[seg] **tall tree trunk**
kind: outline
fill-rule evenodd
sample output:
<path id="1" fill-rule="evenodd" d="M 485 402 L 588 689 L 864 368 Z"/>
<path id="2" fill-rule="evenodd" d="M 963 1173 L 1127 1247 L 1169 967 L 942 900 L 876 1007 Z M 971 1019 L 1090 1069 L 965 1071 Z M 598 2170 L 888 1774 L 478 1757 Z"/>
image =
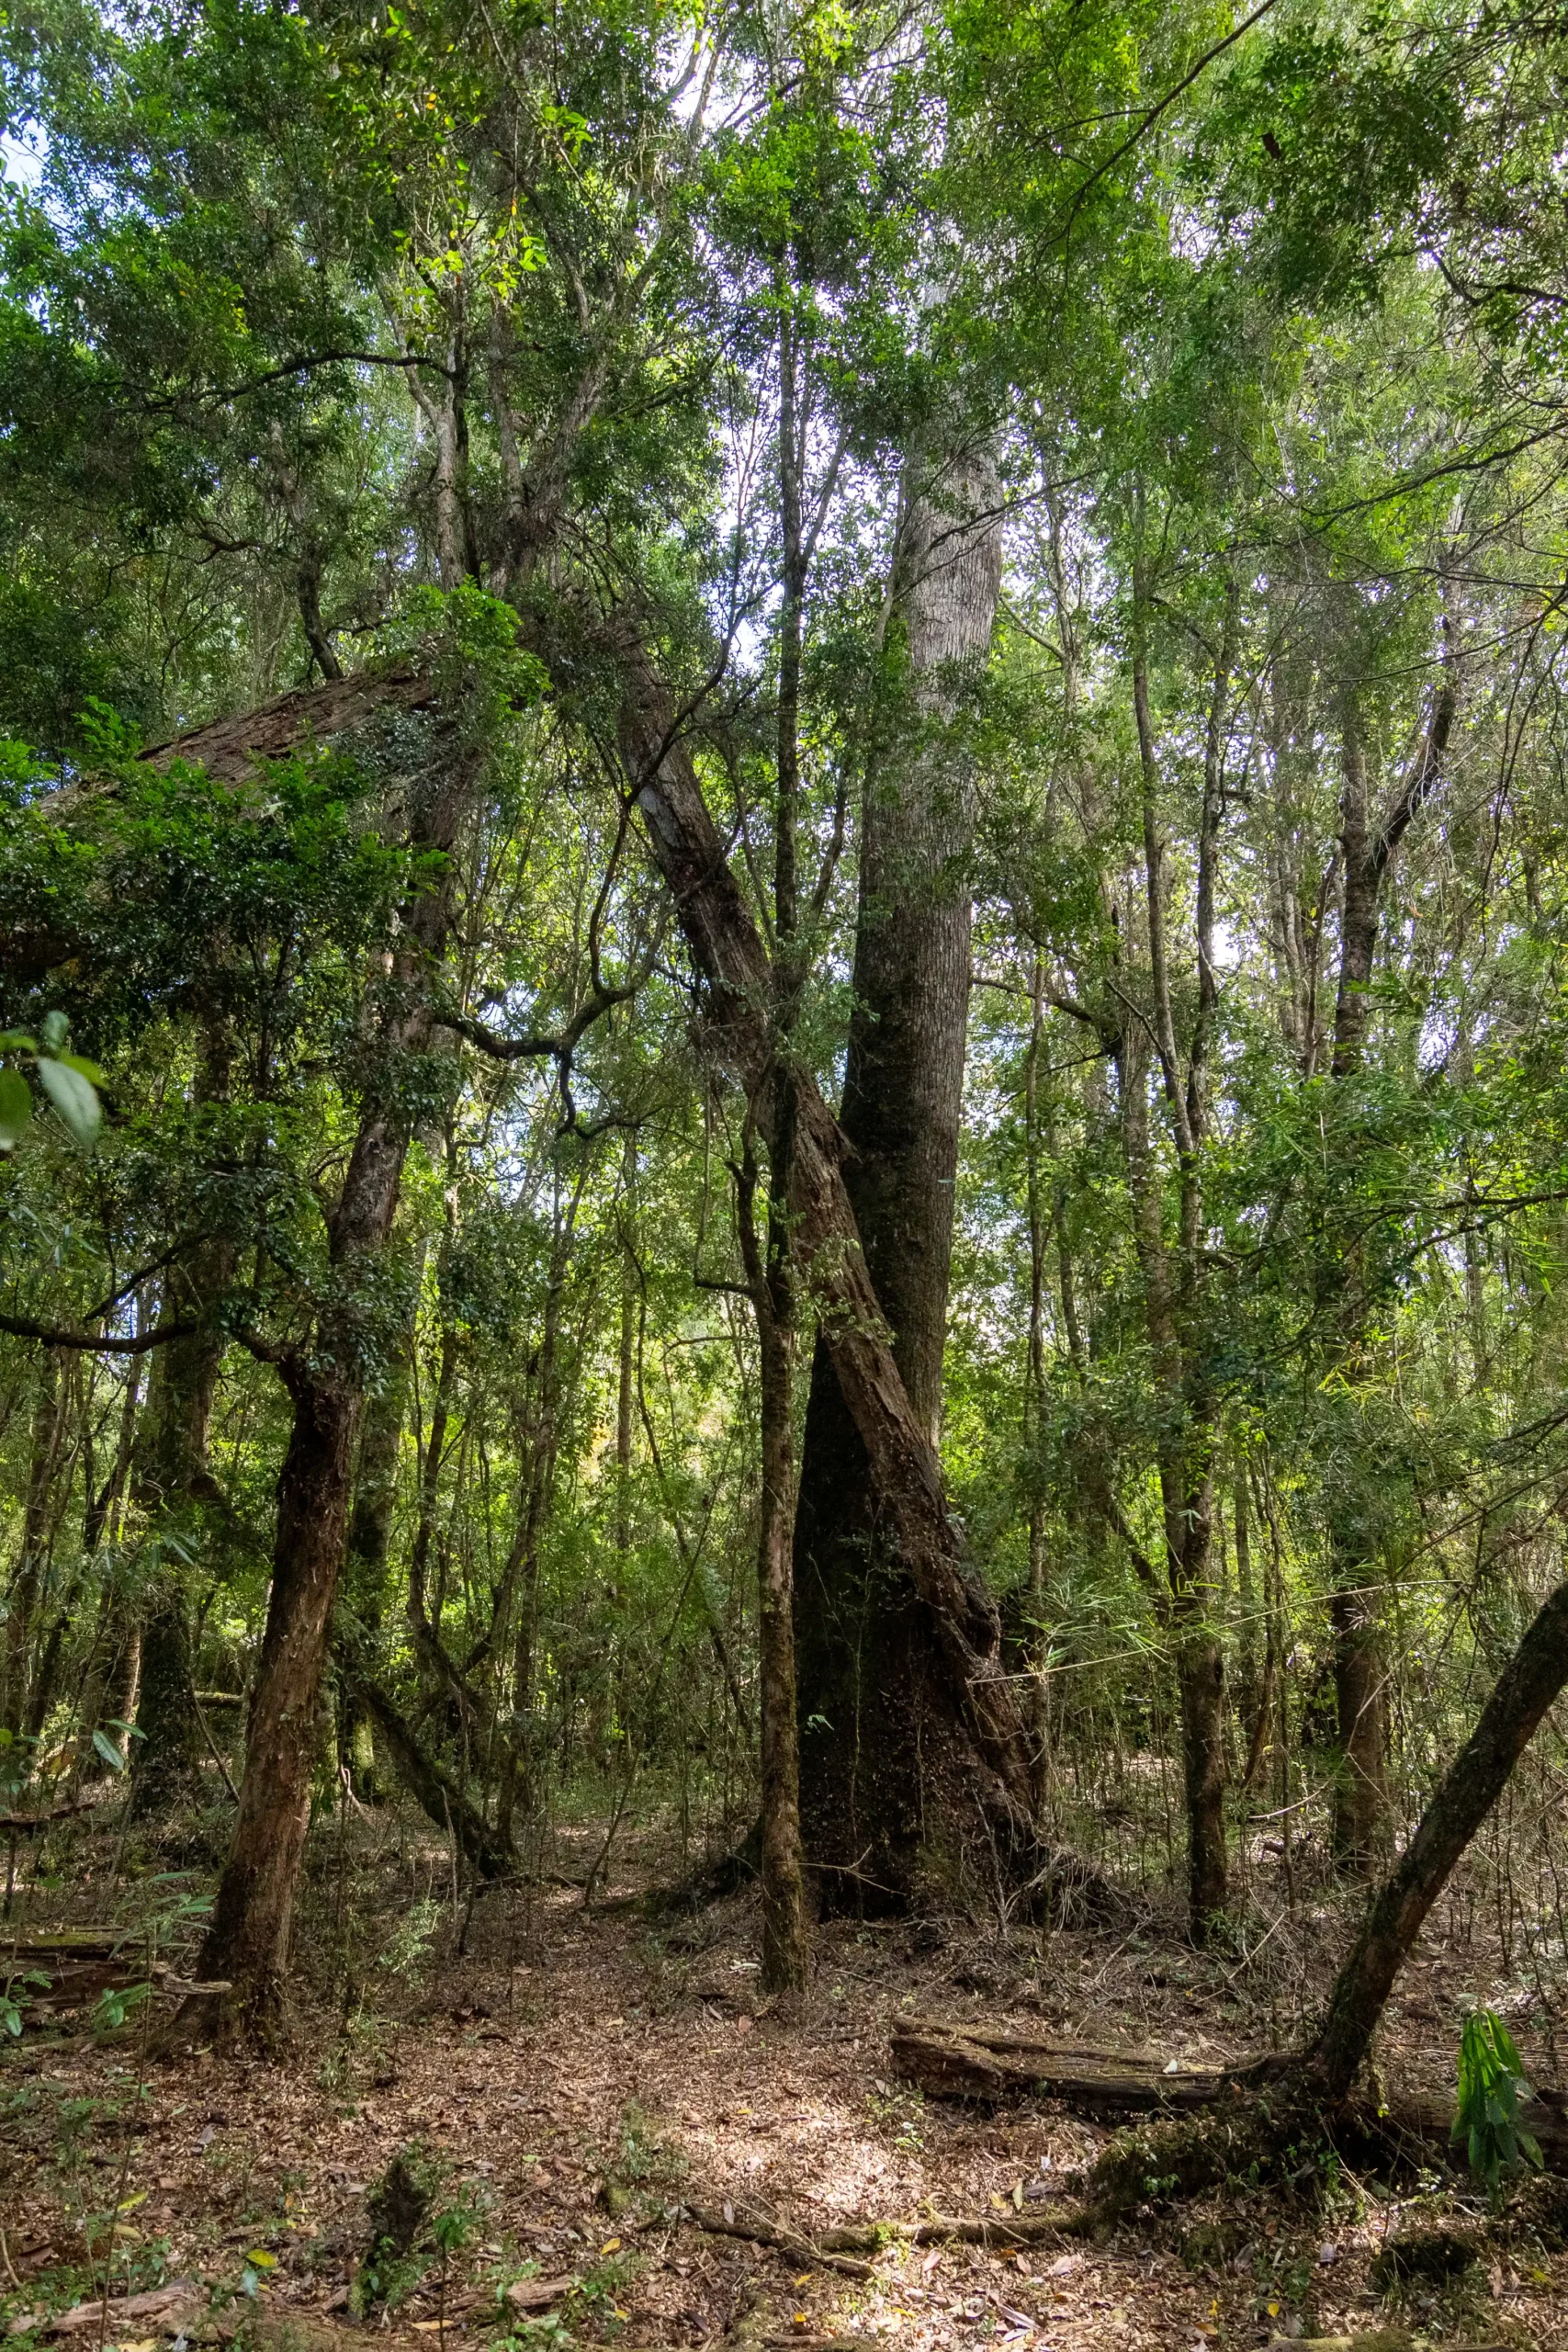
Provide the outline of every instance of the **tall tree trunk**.
<path id="1" fill-rule="evenodd" d="M 799 1802 L 799 1745 L 796 1731 L 796 1675 L 792 1603 L 795 1481 L 794 1288 L 786 1207 L 790 1114 L 781 1101 L 792 1092 L 787 1077 L 775 1085 L 774 1159 L 765 1254 L 757 1234 L 754 1211 L 756 1171 L 749 1153 L 741 1170 L 738 1208 L 743 1259 L 757 1320 L 761 1396 L 761 1485 L 758 1556 L 762 1981 L 768 1992 L 797 1993 L 807 1982 L 809 1958 Z"/>
<path id="2" fill-rule="evenodd" d="M 205 1751 L 196 1710 L 189 1620 L 190 1556 L 209 1497 L 209 1436 L 224 1341 L 215 1313 L 232 1275 L 236 1254 L 232 1242 L 212 1237 L 194 1246 L 170 1278 L 170 1304 L 199 1328 L 155 1357 L 132 1470 L 132 1499 L 142 1519 L 143 1586 L 141 1673 L 130 1805 L 133 1818 L 145 1819 L 195 1795 L 200 1788 Z"/>
<path id="3" fill-rule="evenodd" d="M 995 1603 L 967 1560 L 962 1535 L 948 1512 L 934 1450 L 907 1393 L 866 1266 L 844 1173 L 845 1140 L 808 1074 L 796 1073 L 796 1130 L 789 1205 L 797 1250 L 818 1308 L 820 1336 L 863 1450 L 865 1476 L 878 1499 L 887 1542 L 925 1617 L 925 1656 L 953 1734 L 946 1754 L 969 1792 L 969 1819 L 984 1822 L 1011 1864 L 1034 1871 L 1042 1862 L 1032 1832 L 1032 1736 L 1007 1675 Z M 655 672 L 632 611 L 599 627 L 600 650 L 617 671 L 622 694 L 616 740 L 623 765 L 707 998 L 711 1037 L 750 1098 L 765 1090 L 772 1054 L 769 961 L 707 808 L 685 739 L 690 722 Z M 181 747 L 221 776 L 243 777 L 257 753 L 279 756 L 307 733 L 324 741 L 385 702 L 410 711 L 430 707 L 433 690 L 423 678 L 399 671 L 379 679 L 355 678 L 283 698 Z"/>
<path id="4" fill-rule="evenodd" d="M 398 1460 L 407 1410 L 410 1364 L 406 1350 L 364 1407 L 351 1513 L 333 1632 L 333 1651 L 344 1666 L 339 1686 L 339 1749 L 353 1794 L 365 1805 L 378 1803 L 383 1793 L 378 1775 L 373 1715 L 365 1695 L 365 1679 L 374 1672 L 375 1653 L 385 1611 L 393 1508 L 396 1500 Z"/>
<path id="5" fill-rule="evenodd" d="M 804 979 L 798 863 L 800 808 L 799 704 L 809 557 L 802 499 L 807 449 L 801 321 L 787 297 L 780 306 L 778 460 L 783 584 L 776 723 L 772 1055 L 767 1080 L 769 1180 L 766 1242 L 760 1248 L 755 1221 L 756 1169 L 750 1147 L 755 1106 L 748 1105 L 747 1146 L 739 1182 L 739 1230 L 759 1336 L 761 1474 L 758 1559 L 762 1979 L 769 1991 L 794 1996 L 807 1985 L 809 1963 L 800 1805 L 794 1605 L 795 1431 L 797 1283 L 788 1199 L 795 1126 L 795 1040 Z"/>
<path id="6" fill-rule="evenodd" d="M 558 1190 L 555 1198 L 550 1271 L 533 1386 L 531 1427 L 525 1437 L 522 1410 L 518 1415 L 518 1458 L 527 1465 L 520 1481 L 513 1540 L 504 1579 L 513 1617 L 511 1667 L 512 1713 L 502 1760 L 497 1805 L 497 1832 L 510 1849 L 516 1842 L 519 1814 L 526 1815 L 536 1794 L 537 1732 L 534 1715 L 534 1681 L 544 1542 L 553 1494 L 559 1434 L 561 1324 L 575 1225 L 590 1164 L 585 1155 L 570 1200 L 563 1205 Z"/>
<path id="7" fill-rule="evenodd" d="M 1332 1844 L 1338 1867 L 1352 1877 L 1369 1877 L 1389 1841 L 1387 1665 L 1381 1619 L 1381 1574 L 1357 1494 L 1341 1486 L 1331 1499 L 1329 1531 L 1332 1630 L 1338 1755 Z M 1339 961 L 1330 1076 L 1337 1088 L 1349 1088 L 1362 1071 L 1384 885 L 1409 824 L 1440 782 L 1457 704 L 1457 684 L 1446 662 L 1418 748 L 1386 820 L 1375 823 L 1355 690 L 1346 691 L 1342 732 L 1344 786 L 1340 842 L 1344 874 Z M 1319 1266 L 1317 1282 L 1320 1303 L 1329 1307 L 1342 1369 L 1352 1388 L 1366 1345 L 1367 1297 L 1364 1268 L 1353 1245 L 1343 1258 Z"/>
<path id="8" fill-rule="evenodd" d="M 988 653 L 1000 578 L 999 485 L 988 452 L 967 452 L 939 469 L 913 466 L 895 584 L 893 661 L 902 657 L 902 723 L 873 768 L 865 797 L 852 1023 L 840 1125 L 849 1147 L 842 1171 L 871 1287 L 885 1315 L 914 1429 L 929 1453 L 938 1439 L 969 991 L 971 911 L 966 866 L 973 817 L 964 755 L 953 748 L 953 722 Z M 890 1521 L 825 1322 L 812 1365 L 794 1547 L 803 1829 L 826 1905 L 884 1909 L 908 1901 L 924 1861 L 969 1840 L 976 1820 L 965 1786 L 974 1737 L 967 1704 Z"/>
<path id="9" fill-rule="evenodd" d="M 635 1390 L 635 1355 L 639 1285 L 634 1222 L 634 1197 L 637 1162 L 637 1129 L 629 1128 L 625 1141 L 622 1177 L 622 1237 L 615 1467 L 615 1539 L 620 1572 L 624 1575 L 631 1550 L 631 1483 Z"/>
<path id="10" fill-rule="evenodd" d="M 1330 2099 L 1348 2096 L 1368 2052 L 1393 1984 L 1427 1916 L 1463 1852 L 1491 1811 L 1546 1712 L 1568 1684 L 1568 1582 L 1554 1589 L 1531 1623 L 1425 1813 L 1404 1855 L 1371 1903 L 1355 1945 L 1337 1978 L 1308 2064 Z"/>
<path id="11" fill-rule="evenodd" d="M 27 1718 L 34 1620 L 38 1613 L 51 1538 L 54 1487 L 67 1428 L 70 1385 L 64 1375 L 58 1350 L 48 1350 L 38 1360 L 28 1485 L 24 1506 L 20 1553 L 6 1596 L 3 1689 L 0 1692 L 0 1724 L 14 1733 L 22 1731 Z"/>
<path id="12" fill-rule="evenodd" d="M 428 1051 L 434 1028 L 429 983 L 445 955 L 455 899 L 454 868 L 447 863 L 436 882 L 406 903 L 378 1027 L 379 1057 L 371 1076 L 340 1196 L 328 1220 L 328 1245 L 337 1298 L 308 1349 L 283 1353 L 277 1364 L 295 1409 L 279 1485 L 271 1596 L 247 1730 L 245 1769 L 232 1844 L 201 1956 L 200 1974 L 232 1986 L 212 2021 L 217 2031 L 264 2042 L 276 2036 L 284 2010 L 295 1895 L 303 1853 L 320 1732 L 320 1699 L 329 1623 L 347 1538 L 367 1337 L 355 1290 L 376 1280 L 374 1268 L 390 1236 L 412 1124 L 398 1082 L 409 1057 Z M 439 734 L 428 773 L 435 778 L 410 824 L 411 847 L 450 856 L 478 774 L 477 756 Z"/>

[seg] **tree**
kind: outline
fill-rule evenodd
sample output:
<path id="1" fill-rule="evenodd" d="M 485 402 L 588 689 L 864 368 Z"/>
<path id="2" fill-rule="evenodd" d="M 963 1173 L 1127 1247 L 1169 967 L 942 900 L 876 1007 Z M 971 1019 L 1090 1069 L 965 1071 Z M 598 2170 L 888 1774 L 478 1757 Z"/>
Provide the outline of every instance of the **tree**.
<path id="1" fill-rule="evenodd" d="M 840 1114 L 848 1200 L 916 1428 L 931 1449 L 939 1442 L 943 1348 L 969 989 L 970 907 L 967 871 L 974 802 L 961 724 L 988 652 L 1001 570 L 1001 487 L 994 460 L 983 447 L 915 457 L 908 470 L 893 587 L 892 651 L 899 718 L 883 722 L 865 786 L 852 1020 Z M 924 1860 L 967 1834 L 973 1735 L 938 1624 L 899 1554 L 857 1422 L 836 1375 L 830 1332 L 821 1334 L 813 1366 L 795 1539 L 807 1841 L 829 1905 L 877 1908 L 907 1900 Z"/>

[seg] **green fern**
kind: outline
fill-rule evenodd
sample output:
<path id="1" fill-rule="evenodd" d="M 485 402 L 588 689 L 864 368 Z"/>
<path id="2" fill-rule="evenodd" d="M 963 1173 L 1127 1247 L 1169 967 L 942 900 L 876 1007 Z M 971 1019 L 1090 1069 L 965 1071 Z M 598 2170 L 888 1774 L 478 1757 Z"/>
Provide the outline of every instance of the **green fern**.
<path id="1" fill-rule="evenodd" d="M 1471 2173 L 1485 2182 L 1492 2204 L 1500 2205 L 1504 2177 L 1542 2164 L 1540 2149 L 1519 2121 L 1518 2101 L 1532 2096 L 1517 2050 L 1501 2019 L 1490 2009 L 1474 2011 L 1464 2022 L 1459 2057 L 1457 2106 L 1451 2138 L 1465 2143 Z"/>

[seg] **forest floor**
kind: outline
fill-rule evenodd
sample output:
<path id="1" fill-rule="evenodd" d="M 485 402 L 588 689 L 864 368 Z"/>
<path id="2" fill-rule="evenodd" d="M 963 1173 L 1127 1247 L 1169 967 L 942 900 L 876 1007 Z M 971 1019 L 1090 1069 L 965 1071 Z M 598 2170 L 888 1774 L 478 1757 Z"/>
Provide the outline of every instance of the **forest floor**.
<path id="1" fill-rule="evenodd" d="M 994 2111 L 922 2098 L 889 2073 L 888 2030 L 899 2013 L 1014 2023 L 1185 2056 L 1254 2050 L 1280 2034 L 1279 1985 L 1255 1963 L 1197 1956 L 1167 1933 L 1003 1936 L 955 1922 L 834 1923 L 820 1930 L 815 1985 L 798 2017 L 783 2016 L 757 1993 L 755 1898 L 744 1894 L 679 1917 L 652 1917 L 635 1897 L 670 1871 L 665 1840 L 635 1838 L 592 1912 L 570 1883 L 480 1899 L 466 1924 L 438 1900 L 443 1867 L 402 1830 L 369 1889 L 318 1860 L 304 1928 L 318 1959 L 332 1939 L 359 1967 L 353 2001 L 302 1987 L 296 2046 L 287 2064 L 231 2063 L 207 2050 L 158 2058 L 147 2010 L 107 2035 L 37 2021 L 8 2046 L 0 2071 L 0 2287 L 17 2352 L 45 2341 L 51 2313 L 179 2277 L 202 2282 L 194 2342 L 247 2337 L 282 2352 L 344 2352 L 367 2336 L 409 2348 L 457 2335 L 478 2346 L 818 2345 L 844 2337 L 910 2347 L 1006 2344 L 1011 2352 L 1265 2345 L 1275 2337 L 1404 2329 L 1416 2344 L 1568 2347 L 1568 2233 L 1488 2226 L 1480 2199 L 1436 2176 L 1399 2187 L 1314 2171 L 1290 2193 L 1235 2187 L 1208 2202 L 1143 2214 L 1103 2244 L 885 2248 L 863 2278 L 695 2225 L 689 2210 L 776 2220 L 807 2239 L 847 2222 L 1040 2212 L 1110 2135 L 1043 2100 Z M 409 2264 L 397 2306 L 355 2323 L 346 2295 L 372 2233 L 367 2205 L 398 2153 L 412 2148 L 436 2188 L 426 2220 L 462 2244 Z M 1391 2072 L 1450 2082 L 1462 1998 L 1476 1998 L 1477 1959 L 1433 1946 L 1386 2034 Z M 1379 2253 L 1417 2223 L 1468 2231 L 1478 2256 L 1449 2283 L 1378 2284 Z M 110 1904 L 81 1880 L 29 1893 L 12 1926 L 107 1916 Z M 155 2352 L 159 2323 L 96 2308 L 79 2337 Z M 560 1880 L 584 1876 L 598 1834 L 591 1826 L 557 1842 Z"/>

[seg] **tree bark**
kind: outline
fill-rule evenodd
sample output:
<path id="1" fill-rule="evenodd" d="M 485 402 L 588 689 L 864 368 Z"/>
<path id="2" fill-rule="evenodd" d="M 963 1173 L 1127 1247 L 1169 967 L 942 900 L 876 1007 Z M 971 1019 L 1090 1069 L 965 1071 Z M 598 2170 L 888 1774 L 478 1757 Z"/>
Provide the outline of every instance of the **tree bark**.
<path id="1" fill-rule="evenodd" d="M 920 474 L 915 466 L 896 569 L 892 657 L 902 657 L 900 723 L 871 769 L 864 809 L 852 1012 L 840 1125 L 848 1146 L 842 1180 L 919 1442 L 935 1472 L 970 980 L 971 908 L 966 866 L 974 814 L 964 757 L 953 748 L 953 722 L 988 651 L 1000 579 L 1000 491 L 990 455 L 981 449 Z M 964 1679 L 915 1577 L 845 1382 L 829 1314 L 819 1336 L 811 1374 L 795 1531 L 795 1574 L 804 1836 L 826 1906 L 884 1909 L 907 1903 L 924 1867 L 948 1868 L 977 1826 L 967 1783 L 976 1736 Z M 987 1653 L 993 1642 L 968 1594 L 964 1611 Z M 1022 1728 L 1009 1703 L 1009 1758 Z"/>
<path id="2" fill-rule="evenodd" d="M 760 1363 L 761 1471 L 758 1555 L 762 1983 L 768 1992 L 798 1993 L 808 1980 L 809 1958 L 799 1801 L 799 1746 L 796 1730 L 796 1673 L 792 1605 L 795 1474 L 794 1281 L 786 1203 L 787 1167 L 792 1152 L 793 1090 L 787 1074 L 775 1080 L 773 1166 L 766 1257 L 758 1237 L 754 1213 L 756 1170 L 749 1152 L 739 1177 L 738 1209 L 743 1260 L 757 1322 Z"/>
<path id="3" fill-rule="evenodd" d="M 234 1837 L 196 1973 L 231 1984 L 212 2019 L 223 2036 L 265 2044 L 275 2039 L 282 2024 L 296 1893 L 307 1827 L 320 1730 L 318 1708 L 328 1623 L 348 1523 L 358 1392 L 351 1378 L 325 1377 L 292 1359 L 281 1368 L 295 1410 L 280 1478 L 271 1594 L 246 1732 L 245 1765 Z"/>

